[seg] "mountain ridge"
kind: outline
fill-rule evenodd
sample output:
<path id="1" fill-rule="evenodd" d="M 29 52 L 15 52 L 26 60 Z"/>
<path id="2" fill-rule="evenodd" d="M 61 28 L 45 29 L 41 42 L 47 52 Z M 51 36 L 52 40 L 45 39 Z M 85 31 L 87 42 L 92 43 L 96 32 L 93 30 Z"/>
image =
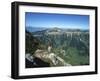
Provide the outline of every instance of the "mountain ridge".
<path id="1" fill-rule="evenodd" d="M 58 31 L 56 30 L 60 31 L 58 30 L 63 31 L 69 31 L 67 32 L 71 31 L 70 32 L 78 31 L 85 32 L 89 32 L 89 29 L 77 29 L 65 28 L 60 28 L 56 27 L 52 28 L 42 27 L 26 27 L 26 31 L 27 30 L 30 32 L 34 32 L 46 30 L 53 31 L 53 30 Z"/>

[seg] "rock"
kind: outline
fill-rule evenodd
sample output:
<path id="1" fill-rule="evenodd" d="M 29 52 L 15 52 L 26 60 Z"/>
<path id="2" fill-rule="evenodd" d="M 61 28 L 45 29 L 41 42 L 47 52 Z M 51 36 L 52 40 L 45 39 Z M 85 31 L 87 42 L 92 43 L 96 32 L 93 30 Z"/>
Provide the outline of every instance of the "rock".
<path id="1" fill-rule="evenodd" d="M 52 66 L 71 66 L 71 64 L 66 63 L 61 57 L 57 56 L 55 55 L 57 54 L 52 53 L 48 53 L 50 52 L 43 50 L 38 50 L 40 49 L 36 50 L 35 54 L 33 55 L 36 57 L 40 59 L 45 62 L 49 63 L 51 67 Z"/>
<path id="2" fill-rule="evenodd" d="M 49 63 L 45 62 L 40 59 L 35 57 L 30 54 L 26 54 L 25 57 L 25 67 L 28 68 L 43 67 L 49 67 L 51 65 Z"/>
<path id="3" fill-rule="evenodd" d="M 33 62 L 33 58 L 34 59 L 32 55 L 28 53 L 29 54 L 25 54 L 25 57 L 28 61 Z"/>

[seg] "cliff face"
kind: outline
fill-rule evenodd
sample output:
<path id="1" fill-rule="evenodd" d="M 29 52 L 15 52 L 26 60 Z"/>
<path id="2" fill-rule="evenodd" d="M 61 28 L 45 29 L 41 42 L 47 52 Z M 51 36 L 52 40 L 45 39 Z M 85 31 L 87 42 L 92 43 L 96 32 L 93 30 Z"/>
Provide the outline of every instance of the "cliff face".
<path id="1" fill-rule="evenodd" d="M 50 29 L 42 31 L 37 32 L 33 32 L 33 36 L 34 36 L 42 42 L 43 44 L 48 45 L 48 43 L 51 43 L 52 45 L 52 47 L 56 48 L 60 47 L 59 48 L 61 47 L 65 48 L 70 47 L 75 47 L 79 49 L 81 48 L 79 47 L 89 48 L 89 31 L 84 31 L 76 29 L 78 30 L 70 30 L 72 29 L 68 30 L 70 29 L 66 30 L 63 30 L 55 28 L 54 29 Z"/>

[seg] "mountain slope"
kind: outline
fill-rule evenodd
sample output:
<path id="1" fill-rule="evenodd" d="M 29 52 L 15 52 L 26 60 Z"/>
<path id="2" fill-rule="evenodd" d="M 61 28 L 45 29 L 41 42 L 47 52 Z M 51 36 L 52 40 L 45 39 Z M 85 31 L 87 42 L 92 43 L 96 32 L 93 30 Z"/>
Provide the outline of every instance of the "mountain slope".
<path id="1" fill-rule="evenodd" d="M 89 30 L 72 29 L 67 29 L 55 28 L 49 28 L 51 29 L 40 30 L 42 31 L 38 30 L 40 31 L 31 32 L 31 35 L 36 39 L 39 41 L 39 45 L 37 49 L 47 50 L 49 46 L 50 48 L 51 46 L 51 52 L 55 54 L 61 58 L 65 60 L 64 61 L 72 65 L 89 65 Z"/>

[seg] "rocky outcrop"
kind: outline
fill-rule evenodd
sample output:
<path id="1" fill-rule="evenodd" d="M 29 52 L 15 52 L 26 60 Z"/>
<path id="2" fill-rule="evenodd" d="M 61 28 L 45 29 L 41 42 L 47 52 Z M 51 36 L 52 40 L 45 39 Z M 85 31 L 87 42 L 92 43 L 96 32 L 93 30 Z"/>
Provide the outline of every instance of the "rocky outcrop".
<path id="1" fill-rule="evenodd" d="M 44 50 L 38 50 L 40 49 L 36 50 L 35 54 L 33 55 L 36 57 L 40 59 L 45 62 L 49 63 L 51 67 L 52 66 L 71 66 L 71 64 L 66 63 L 62 58 L 53 53 L 49 53 L 48 51 Z"/>
<path id="2" fill-rule="evenodd" d="M 25 57 L 25 67 L 28 68 L 33 68 L 37 67 L 35 68 L 42 67 L 49 67 L 51 65 L 49 63 L 45 62 L 38 58 L 33 56 L 30 54 L 26 54 Z"/>

